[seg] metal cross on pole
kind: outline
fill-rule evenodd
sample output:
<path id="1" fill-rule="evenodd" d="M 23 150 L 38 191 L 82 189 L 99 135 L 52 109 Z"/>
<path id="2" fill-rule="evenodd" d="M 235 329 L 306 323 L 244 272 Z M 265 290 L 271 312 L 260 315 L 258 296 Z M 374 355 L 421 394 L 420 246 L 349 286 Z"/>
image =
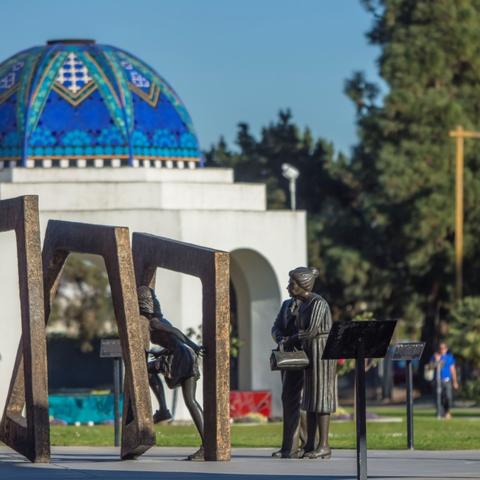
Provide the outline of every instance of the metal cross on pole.
<path id="1" fill-rule="evenodd" d="M 449 136 L 456 139 L 455 185 L 455 252 L 456 274 L 456 280 L 455 291 L 457 299 L 461 299 L 463 295 L 463 220 L 464 215 L 463 210 L 463 192 L 464 188 L 463 183 L 464 161 L 464 138 L 480 138 L 480 132 L 464 130 L 462 126 L 457 126 L 457 128 L 449 132 Z"/>

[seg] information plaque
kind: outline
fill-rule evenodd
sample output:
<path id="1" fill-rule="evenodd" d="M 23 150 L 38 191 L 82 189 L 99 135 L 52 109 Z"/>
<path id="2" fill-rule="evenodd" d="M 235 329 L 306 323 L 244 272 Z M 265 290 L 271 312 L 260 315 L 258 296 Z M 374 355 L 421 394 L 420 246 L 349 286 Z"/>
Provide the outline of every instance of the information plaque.
<path id="1" fill-rule="evenodd" d="M 406 397 L 407 411 L 407 448 L 413 450 L 414 448 L 414 435 L 413 412 L 413 373 L 412 360 L 419 360 L 424 352 L 425 342 L 403 342 L 395 345 L 394 344 L 392 357 L 393 361 L 405 361 L 406 373 L 406 387 L 407 393 Z"/>
<path id="2" fill-rule="evenodd" d="M 119 339 L 101 339 L 100 350 L 100 358 L 122 358 L 122 351 Z"/>
<path id="3" fill-rule="evenodd" d="M 425 342 L 401 342 L 403 343 L 398 343 L 393 346 L 393 361 L 404 360 L 417 360 L 421 358 L 425 346 Z"/>
<path id="4" fill-rule="evenodd" d="M 367 480 L 366 416 L 365 367 L 365 358 L 383 358 L 387 352 L 397 321 L 382 321 L 370 320 L 368 321 L 342 321 L 334 322 L 328 337 L 323 354 L 322 359 L 356 359 L 356 432 L 357 454 L 357 479 Z"/>

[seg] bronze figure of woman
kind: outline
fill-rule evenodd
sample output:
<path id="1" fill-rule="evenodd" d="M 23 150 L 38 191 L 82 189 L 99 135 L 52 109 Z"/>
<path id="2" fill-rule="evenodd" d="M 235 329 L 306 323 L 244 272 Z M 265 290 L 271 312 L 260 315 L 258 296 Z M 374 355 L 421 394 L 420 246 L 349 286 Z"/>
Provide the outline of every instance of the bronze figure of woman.
<path id="1" fill-rule="evenodd" d="M 330 416 L 336 409 L 336 360 L 322 360 L 322 355 L 332 323 L 330 309 L 325 299 L 312 291 L 318 272 L 315 268 L 299 267 L 289 272 L 289 279 L 288 289 L 290 296 L 299 302 L 297 317 L 298 332 L 289 338 L 287 344 L 301 346 L 309 358 L 309 365 L 304 371 L 302 410 L 307 411 L 307 441 L 304 447 L 303 458 L 329 458 L 331 454 L 328 439 Z M 319 445 L 315 447 L 315 437 L 318 429 L 320 438 Z"/>

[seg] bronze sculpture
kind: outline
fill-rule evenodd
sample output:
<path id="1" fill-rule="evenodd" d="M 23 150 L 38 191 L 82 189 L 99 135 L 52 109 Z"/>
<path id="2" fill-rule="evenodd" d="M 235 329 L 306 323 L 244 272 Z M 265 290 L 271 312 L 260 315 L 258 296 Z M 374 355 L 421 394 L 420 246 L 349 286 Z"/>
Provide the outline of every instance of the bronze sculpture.
<path id="1" fill-rule="evenodd" d="M 138 320 L 138 302 L 133 287 L 135 280 L 130 245 L 129 228 L 53 220 L 49 220 L 40 257 L 40 239 L 38 233 L 38 210 L 36 197 L 26 196 L 24 205 L 16 199 L 0 201 L 0 219 L 14 222 L 19 233 L 19 266 L 22 301 L 22 317 L 25 312 L 25 326 L 32 322 L 27 316 L 34 313 L 35 322 L 29 327 L 30 331 L 24 328 L 2 424 L 0 426 L 0 438 L 31 460 L 37 462 L 49 462 L 50 448 L 48 417 L 48 401 L 46 349 L 42 352 L 42 347 L 45 343 L 45 324 L 49 318 L 51 307 L 57 291 L 62 270 L 69 254 L 73 252 L 88 253 L 101 256 L 104 260 L 112 292 L 112 300 L 122 348 L 125 367 L 125 396 L 122 426 L 121 459 L 137 458 L 155 444 L 155 436 L 150 416 L 151 404 L 148 389 L 147 370 L 141 349 L 144 345 Z M 26 426 L 21 414 L 25 402 L 27 406 L 27 422 Z M 38 337 L 39 319 L 44 320 L 41 329 L 43 339 Z M 5 201 L 10 212 L 5 215 L 1 208 Z M 21 247 L 23 242 L 27 243 L 24 253 Z M 43 295 L 38 295 L 38 288 L 43 289 Z M 18 202 L 20 209 L 12 208 Z M 42 260 L 42 266 L 37 265 Z"/>
<path id="2" fill-rule="evenodd" d="M 18 260 L 18 280 L 21 309 L 22 336 L 20 342 L 9 390 L 0 424 L 0 440 L 33 462 L 46 463 L 50 461 L 47 366 L 46 357 L 46 339 L 44 310 L 43 273 L 41 259 L 41 247 L 38 202 L 38 196 L 29 195 L 0 201 L 0 232 L 15 231 Z M 25 408 L 25 415 L 21 414 Z"/>
<path id="3" fill-rule="evenodd" d="M 0 200 L 0 231 L 14 230 L 17 237 L 19 280 L 22 315 L 22 336 L 0 427 L 0 439 L 33 462 L 49 462 L 50 450 L 48 415 L 48 395 L 46 372 L 45 323 L 48 319 L 51 303 L 55 296 L 64 263 L 71 252 L 88 253 L 101 256 L 104 260 L 112 291 L 112 297 L 125 363 L 125 383 L 121 459 L 136 458 L 156 443 L 151 414 L 151 407 L 144 351 L 149 349 L 138 318 L 138 301 L 133 288 L 135 284 L 128 228 L 50 220 L 47 228 L 42 255 L 40 249 L 38 213 L 38 200 L 36 196 L 25 196 L 14 199 Z M 200 449 L 198 456 L 213 461 L 228 461 L 230 457 L 230 427 L 228 411 L 229 332 L 229 253 L 147 234 L 133 233 L 134 253 L 138 284 L 150 284 L 157 267 L 194 275 L 202 280 L 202 319 L 209 356 L 205 357 L 204 393 L 207 429 L 201 428 L 204 453 Z M 26 417 L 22 413 L 26 406 Z"/>
<path id="4" fill-rule="evenodd" d="M 172 389 L 181 386 L 185 403 L 191 415 L 202 441 L 202 445 L 197 452 L 187 457 L 188 460 L 204 460 L 204 421 L 202 409 L 195 397 L 197 381 L 201 377 L 198 365 L 198 356 L 202 356 L 205 352 L 204 347 L 197 345 L 165 319 L 161 311 L 160 305 L 153 289 L 146 286 L 140 286 L 137 291 L 139 304 L 140 314 L 148 320 L 151 342 L 163 348 L 162 352 L 156 353 L 156 359 L 148 363 L 149 376 L 160 373 L 164 376 L 167 385 Z M 159 401 L 161 410 L 165 413 L 166 406 Z M 164 399 L 162 383 L 160 396 Z"/>
<path id="5" fill-rule="evenodd" d="M 132 238 L 132 248 L 137 286 L 144 285 L 153 286 L 157 269 L 164 269 L 193 276 L 201 280 L 202 288 L 202 322 L 203 342 L 208 353 L 203 360 L 203 372 L 204 449 L 206 461 L 229 461 L 231 456 L 229 404 L 229 330 L 230 326 L 229 273 L 230 258 L 228 253 L 149 234 L 134 232 Z"/>
<path id="6" fill-rule="evenodd" d="M 289 272 L 289 282 L 287 288 L 291 299 L 284 302 L 272 330 L 272 336 L 278 344 L 282 344 L 285 350 L 290 351 L 296 348 L 303 348 L 309 359 L 309 366 L 303 370 L 282 371 L 282 400 L 284 425 L 282 447 L 278 452 L 274 452 L 273 456 L 285 458 L 329 458 L 331 454 L 328 438 L 330 415 L 336 408 L 336 362 L 331 360 L 321 360 L 322 354 L 332 322 L 328 303 L 319 295 L 312 291 L 319 270 L 313 268 L 299 267 Z M 300 409 L 307 411 L 307 439 L 302 451 L 299 447 Z M 316 447 L 316 437 L 319 432 L 319 441 Z"/>
<path id="7" fill-rule="evenodd" d="M 162 350 L 159 351 L 155 350 L 149 350 L 147 353 L 147 366 L 149 385 L 153 392 L 157 400 L 159 407 L 153 415 L 153 421 L 155 424 L 159 423 L 168 422 L 173 419 L 172 415 L 167 406 L 163 384 L 155 365 L 155 361 L 148 361 L 148 355 L 152 355 L 154 358 L 158 358 L 162 356 Z"/>
<path id="8" fill-rule="evenodd" d="M 282 392 L 283 426 L 282 445 L 280 449 L 272 454 L 273 457 L 282 458 L 300 458 L 302 454 L 299 445 L 300 407 L 304 376 L 303 370 L 290 370 L 281 372 L 282 378 Z M 287 346 L 288 339 L 297 334 L 298 334 L 297 319 L 298 306 L 299 304 L 293 296 L 290 300 L 284 301 L 279 312 L 272 328 L 272 336 L 274 340 L 279 346 L 283 345 L 286 351 L 291 351 L 294 345 L 290 342 Z"/>
<path id="9" fill-rule="evenodd" d="M 328 442 L 330 415 L 336 408 L 336 360 L 322 360 L 322 355 L 332 323 L 330 308 L 324 298 L 312 291 L 318 271 L 314 268 L 299 267 L 289 272 L 290 280 L 288 286 L 289 294 L 299 302 L 297 317 L 298 332 L 287 340 L 287 345 L 297 345 L 302 347 L 310 360 L 310 364 L 304 371 L 304 387 L 302 403 L 302 409 L 307 412 L 307 441 L 304 447 L 303 458 L 328 458 L 332 455 Z M 315 448 L 315 436 L 318 429 L 320 438 L 319 445 Z"/>

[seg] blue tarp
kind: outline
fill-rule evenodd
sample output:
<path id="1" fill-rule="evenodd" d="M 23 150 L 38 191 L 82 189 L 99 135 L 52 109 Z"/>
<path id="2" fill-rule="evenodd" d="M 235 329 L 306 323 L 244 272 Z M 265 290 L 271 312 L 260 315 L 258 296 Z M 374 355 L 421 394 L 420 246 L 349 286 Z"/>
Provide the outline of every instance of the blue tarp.
<path id="1" fill-rule="evenodd" d="M 113 394 L 96 395 L 88 394 L 82 394 L 78 395 L 49 395 L 49 416 L 54 421 L 59 421 L 73 424 L 76 422 L 84 423 L 93 422 L 97 424 L 113 422 L 114 418 L 114 398 Z M 122 398 L 120 398 L 120 413 L 122 410 Z"/>

